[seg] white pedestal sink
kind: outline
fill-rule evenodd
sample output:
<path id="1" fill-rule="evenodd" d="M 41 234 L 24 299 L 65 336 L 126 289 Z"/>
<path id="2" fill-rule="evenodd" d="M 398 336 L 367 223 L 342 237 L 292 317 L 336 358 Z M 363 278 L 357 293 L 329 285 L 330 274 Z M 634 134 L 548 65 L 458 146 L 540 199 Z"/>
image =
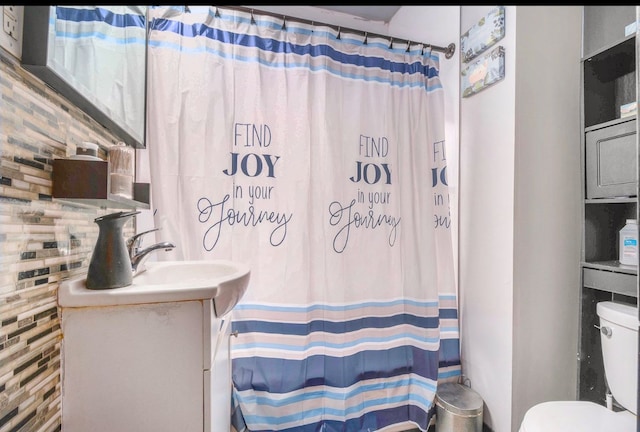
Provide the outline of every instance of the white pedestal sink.
<path id="1" fill-rule="evenodd" d="M 105 290 L 87 290 L 84 276 L 63 281 L 59 287 L 58 300 L 62 313 L 62 425 L 64 432 L 161 431 L 228 432 L 230 428 L 230 399 L 231 389 L 229 347 L 230 325 L 227 315 L 241 298 L 247 288 L 250 272 L 247 266 L 227 261 L 171 261 L 147 263 L 147 270 L 135 276 L 131 286 Z"/>

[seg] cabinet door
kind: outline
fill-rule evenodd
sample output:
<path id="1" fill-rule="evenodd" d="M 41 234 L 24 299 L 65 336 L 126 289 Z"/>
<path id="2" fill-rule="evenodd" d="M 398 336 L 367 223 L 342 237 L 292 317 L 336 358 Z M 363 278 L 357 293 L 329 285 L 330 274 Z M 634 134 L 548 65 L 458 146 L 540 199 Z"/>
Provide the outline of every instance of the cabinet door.
<path id="1" fill-rule="evenodd" d="M 586 136 L 586 183 L 587 199 L 624 196 L 636 196 L 637 192 L 636 126 L 636 121 L 632 120 L 588 132 Z"/>
<path id="2" fill-rule="evenodd" d="M 203 428 L 203 390 L 202 352 L 203 334 L 201 301 L 106 307 L 62 308 L 63 358 L 62 376 L 63 380 L 62 413 L 64 432 L 106 432 L 125 431 L 148 432 L 168 431 L 201 432 Z"/>

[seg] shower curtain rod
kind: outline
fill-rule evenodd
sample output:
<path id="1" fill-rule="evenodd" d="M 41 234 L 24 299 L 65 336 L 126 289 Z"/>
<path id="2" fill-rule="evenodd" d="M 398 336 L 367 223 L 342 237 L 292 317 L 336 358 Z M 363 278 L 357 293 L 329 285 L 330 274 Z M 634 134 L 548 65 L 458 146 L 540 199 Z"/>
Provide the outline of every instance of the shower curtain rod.
<path id="1" fill-rule="evenodd" d="M 286 21 L 293 21 L 305 24 L 326 26 L 335 29 L 340 33 L 341 30 L 345 30 L 346 32 L 364 35 L 366 44 L 367 36 L 388 39 L 390 40 L 390 47 L 392 47 L 394 43 L 407 44 L 407 48 L 412 43 L 418 43 L 429 47 L 434 51 L 445 53 L 445 58 L 450 59 L 455 52 L 455 43 L 452 43 L 445 47 L 438 46 L 427 43 L 416 42 L 405 39 L 401 39 L 393 37 L 340 26 L 300 18 L 292 17 L 262 10 L 238 6 L 219 6 L 224 8 L 251 13 L 253 22 L 253 15 L 254 11 L 264 15 L 284 19 L 283 26 L 285 25 Z"/>

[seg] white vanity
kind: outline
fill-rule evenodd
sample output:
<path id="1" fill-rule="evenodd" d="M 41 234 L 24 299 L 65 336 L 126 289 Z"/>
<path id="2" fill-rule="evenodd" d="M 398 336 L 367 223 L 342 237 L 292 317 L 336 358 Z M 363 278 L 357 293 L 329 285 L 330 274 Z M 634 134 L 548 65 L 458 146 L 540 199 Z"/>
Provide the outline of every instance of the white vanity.
<path id="1" fill-rule="evenodd" d="M 135 277 L 132 286 L 108 290 L 88 290 L 84 285 L 85 277 L 67 280 L 60 284 L 58 300 L 62 313 L 62 427 L 65 432 L 177 432 L 226 432 L 230 431 L 231 391 L 229 347 L 230 326 L 227 314 L 243 295 L 248 284 L 250 272 L 246 266 L 224 261 L 179 262 L 149 262 L 147 271 Z"/>

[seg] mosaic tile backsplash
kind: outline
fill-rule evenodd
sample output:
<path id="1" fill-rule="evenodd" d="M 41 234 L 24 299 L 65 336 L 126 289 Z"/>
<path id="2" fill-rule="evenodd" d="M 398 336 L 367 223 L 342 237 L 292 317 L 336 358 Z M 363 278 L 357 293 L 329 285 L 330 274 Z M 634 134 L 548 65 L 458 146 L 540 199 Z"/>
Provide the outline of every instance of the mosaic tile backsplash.
<path id="1" fill-rule="evenodd" d="M 100 145 L 100 156 L 105 158 L 109 147 L 120 140 L 19 65 L 19 61 L 0 47 L 0 349 L 0 432 L 61 431 L 61 345 L 62 339 L 59 310 L 57 306 L 57 289 L 62 280 L 86 272 L 99 231 L 94 219 L 98 216 L 116 211 L 60 201 L 52 198 L 52 159 L 74 155 L 78 142 L 89 141 Z M 125 231 L 133 233 L 133 223 Z"/>

